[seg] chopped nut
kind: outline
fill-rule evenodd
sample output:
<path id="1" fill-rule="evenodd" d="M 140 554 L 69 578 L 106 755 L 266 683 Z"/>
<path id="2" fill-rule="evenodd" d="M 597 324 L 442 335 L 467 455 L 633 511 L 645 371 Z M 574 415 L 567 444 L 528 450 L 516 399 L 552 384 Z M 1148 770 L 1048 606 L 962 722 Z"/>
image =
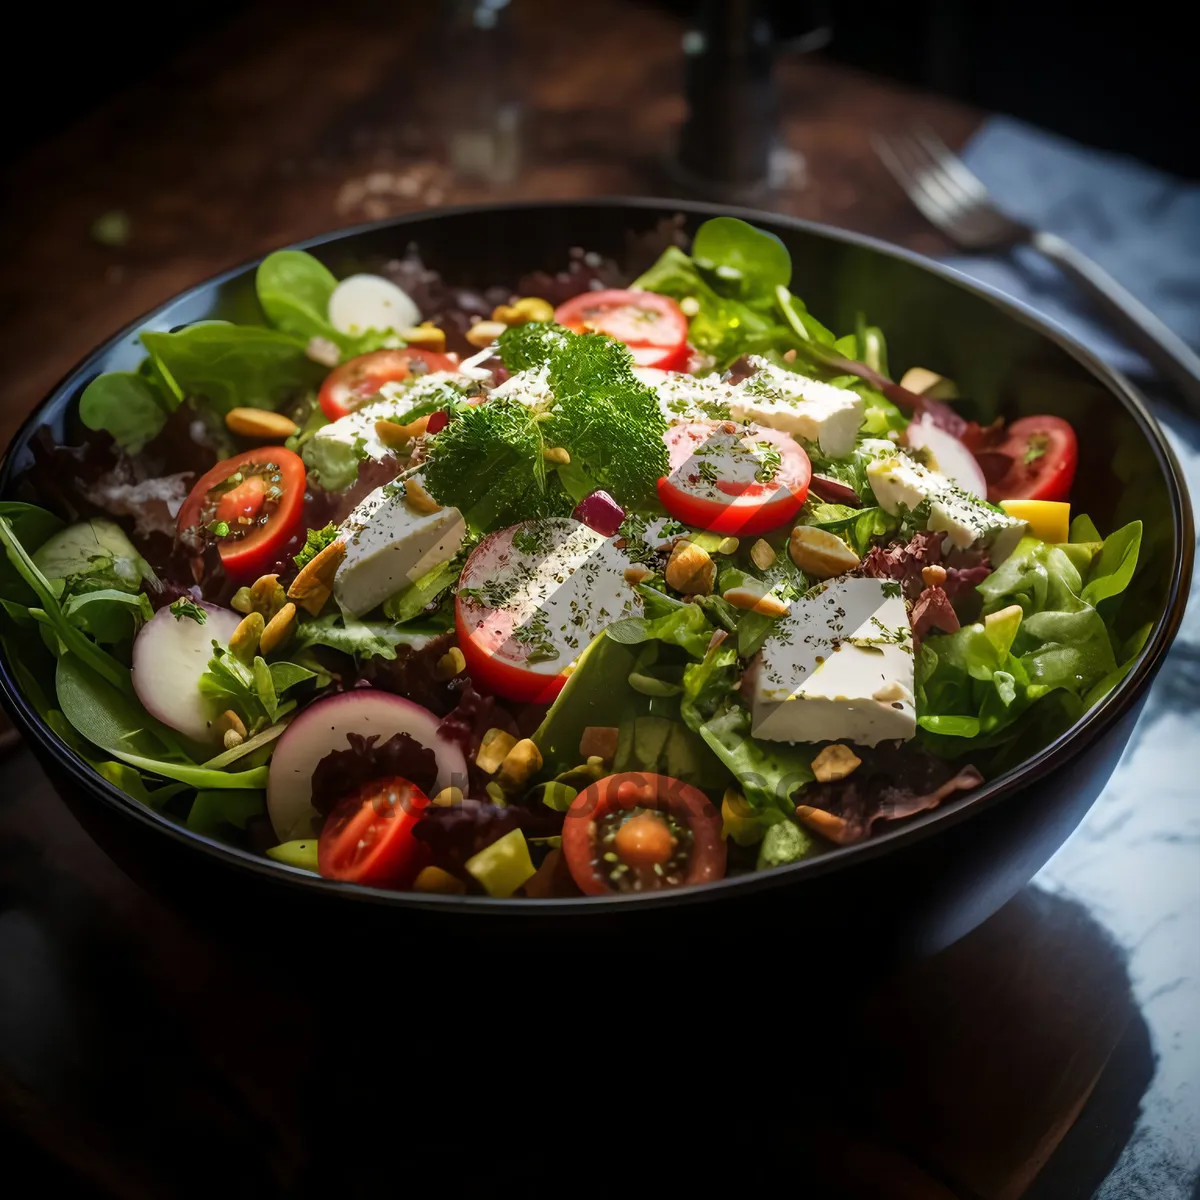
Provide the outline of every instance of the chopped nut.
<path id="1" fill-rule="evenodd" d="M 465 657 L 460 647 L 453 647 L 442 656 L 435 665 L 433 673 L 436 680 L 445 681 L 456 677 L 466 669 Z"/>
<path id="2" fill-rule="evenodd" d="M 283 440 L 295 434 L 298 430 L 296 423 L 283 414 L 256 408 L 240 407 L 229 410 L 225 417 L 226 426 L 232 433 L 243 437 L 264 440 Z"/>
<path id="3" fill-rule="evenodd" d="M 841 744 L 831 744 L 823 749 L 812 761 L 811 768 L 817 781 L 823 783 L 847 778 L 863 761 L 846 746 Z"/>
<path id="4" fill-rule="evenodd" d="M 836 844 L 848 844 L 854 840 L 852 831 L 844 819 L 826 811 L 812 806 L 798 805 L 795 811 L 797 817 L 802 823 Z"/>
<path id="5" fill-rule="evenodd" d="M 554 320 L 554 307 L 546 300 L 535 297 L 525 297 L 517 300 L 514 304 L 497 306 L 492 315 L 493 321 L 509 326 L 540 322 L 549 322 Z"/>
<path id="6" fill-rule="evenodd" d="M 481 320 L 467 330 L 465 337 L 470 344 L 481 349 L 492 345 L 508 326 L 494 320 Z"/>
<path id="7" fill-rule="evenodd" d="M 795 565 L 808 574 L 821 579 L 843 574 L 859 565 L 859 558 L 842 539 L 826 530 L 810 526 L 798 526 L 792 530 L 789 545 L 789 553 Z"/>
<path id="8" fill-rule="evenodd" d="M 244 663 L 250 663 L 257 653 L 261 636 L 265 630 L 266 622 L 262 614 L 257 612 L 251 612 L 241 621 L 230 638 L 228 650 Z"/>
<path id="9" fill-rule="evenodd" d="M 414 439 L 424 434 L 428 423 L 429 417 L 422 417 L 406 425 L 384 419 L 377 420 L 374 425 L 375 434 L 384 445 L 392 449 L 404 449 Z"/>
<path id="10" fill-rule="evenodd" d="M 907 370 L 900 380 L 900 386 L 908 391 L 935 399 L 946 400 L 956 398 L 958 394 L 955 384 L 950 380 L 922 367 L 914 367 Z"/>
<path id="11" fill-rule="evenodd" d="M 928 587 L 941 586 L 946 580 L 947 576 L 947 572 L 944 567 L 935 564 L 923 567 L 921 573 L 924 584 Z"/>
<path id="12" fill-rule="evenodd" d="M 246 614 L 253 611 L 253 603 L 250 588 L 243 586 L 238 589 L 230 600 L 231 607 L 237 611 Z"/>
<path id="13" fill-rule="evenodd" d="M 541 768 L 543 761 L 541 753 L 535 743 L 531 739 L 525 738 L 516 742 L 505 757 L 496 777 L 496 782 L 507 792 L 514 792 L 522 788 L 527 781 Z"/>
<path id="14" fill-rule="evenodd" d="M 580 756 L 588 762 L 594 757 L 606 762 L 611 761 L 616 754 L 619 738 L 619 727 L 611 726 L 586 726 L 580 741 L 579 750 Z"/>
<path id="15" fill-rule="evenodd" d="M 427 866 L 420 871 L 413 882 L 412 887 L 414 891 L 430 894 L 464 894 L 467 889 L 466 884 L 459 878 L 436 866 Z"/>
<path id="16" fill-rule="evenodd" d="M 222 713 L 214 724 L 214 729 L 223 739 L 230 732 L 236 733 L 238 738 L 237 745 L 246 737 L 247 732 L 244 722 L 234 710 L 230 709 Z"/>
<path id="17" fill-rule="evenodd" d="M 239 589 L 239 597 L 244 591 L 248 600 L 248 607 L 238 611 L 261 613 L 268 622 L 286 604 L 286 592 L 279 582 L 277 574 L 263 575 L 248 589 Z"/>
<path id="18" fill-rule="evenodd" d="M 776 551 L 768 542 L 760 538 L 753 545 L 750 552 L 751 561 L 760 570 L 768 570 L 773 566 L 777 558 Z"/>
<path id="19" fill-rule="evenodd" d="M 436 501 L 414 477 L 404 480 L 405 494 L 405 503 L 411 510 L 419 514 L 426 515 L 440 511 L 443 506 Z"/>
<path id="20" fill-rule="evenodd" d="M 500 807 L 507 807 L 507 797 L 504 789 L 500 784 L 493 780 L 486 785 L 485 791 L 492 803 Z"/>
<path id="21" fill-rule="evenodd" d="M 711 593 L 715 580 L 716 568 L 709 554 L 691 542 L 682 541 L 676 544 L 666 567 L 665 576 L 668 585 L 682 594 L 697 595 Z"/>
<path id="22" fill-rule="evenodd" d="M 515 745 L 517 739 L 507 732 L 498 728 L 491 728 L 485 733 L 476 756 L 476 765 L 483 771 L 490 774 L 497 771 Z"/>
<path id="23" fill-rule="evenodd" d="M 625 569 L 623 573 L 625 581 L 632 586 L 636 586 L 653 575 L 653 571 L 648 567 L 642 564 L 635 564 Z"/>
<path id="24" fill-rule="evenodd" d="M 430 323 L 426 323 L 416 327 L 412 327 L 400 330 L 400 336 L 408 346 L 444 353 L 446 346 L 446 335 L 444 330 Z"/>
<path id="25" fill-rule="evenodd" d="M 265 657 L 284 644 L 290 637 L 296 625 L 296 604 L 288 602 L 268 622 L 261 636 L 259 649 L 261 654 Z"/>
<path id="26" fill-rule="evenodd" d="M 341 351 L 335 342 L 322 337 L 316 336 L 311 338 L 307 344 L 305 354 L 310 360 L 330 368 L 338 366 L 341 359 Z"/>
<path id="27" fill-rule="evenodd" d="M 312 615 L 317 617 L 332 593 L 334 578 L 346 555 L 346 544 L 340 539 L 331 543 L 323 549 L 301 569 L 288 590 L 287 596 Z"/>
<path id="28" fill-rule="evenodd" d="M 756 587 L 748 581 L 741 586 L 729 589 L 723 593 L 722 598 L 737 608 L 756 612 L 771 617 L 780 617 L 789 611 L 789 606 L 777 597 L 770 594 L 760 585 Z"/>
<path id="29" fill-rule="evenodd" d="M 242 744 L 245 739 L 243 734 L 238 733 L 236 729 L 227 729 L 222 736 L 222 744 L 225 750 L 231 750 Z"/>
<path id="30" fill-rule="evenodd" d="M 565 448 L 556 447 L 543 449 L 542 455 L 545 461 L 561 465 L 567 465 L 572 461 L 569 453 Z"/>
<path id="31" fill-rule="evenodd" d="M 741 541 L 736 537 L 729 536 L 722 539 L 716 548 L 716 553 L 723 555 L 732 555 L 736 553 L 739 547 Z"/>
<path id="32" fill-rule="evenodd" d="M 431 804 L 440 807 L 450 807 L 461 804 L 464 798 L 464 792 L 459 788 L 452 785 L 443 789 L 431 798 Z"/>

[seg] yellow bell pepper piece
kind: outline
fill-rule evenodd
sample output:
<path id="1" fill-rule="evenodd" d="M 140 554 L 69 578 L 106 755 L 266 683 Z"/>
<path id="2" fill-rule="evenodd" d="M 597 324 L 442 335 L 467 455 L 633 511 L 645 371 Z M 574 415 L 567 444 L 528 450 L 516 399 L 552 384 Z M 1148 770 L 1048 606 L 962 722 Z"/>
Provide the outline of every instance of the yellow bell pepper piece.
<path id="1" fill-rule="evenodd" d="M 1027 499 L 1001 501 L 1000 506 L 1006 513 L 1029 524 L 1031 534 L 1049 543 L 1062 543 L 1068 541 L 1070 518 L 1070 503 Z"/>
<path id="2" fill-rule="evenodd" d="M 731 839 L 740 846 L 751 846 L 761 841 L 765 833 L 765 825 L 737 789 L 729 787 L 724 794 L 721 807 L 722 822 L 722 835 L 726 840 Z"/>
<path id="3" fill-rule="evenodd" d="M 511 896 L 536 873 L 522 830 L 514 829 L 466 861 L 465 868 L 480 884 L 490 896 L 504 898 Z"/>

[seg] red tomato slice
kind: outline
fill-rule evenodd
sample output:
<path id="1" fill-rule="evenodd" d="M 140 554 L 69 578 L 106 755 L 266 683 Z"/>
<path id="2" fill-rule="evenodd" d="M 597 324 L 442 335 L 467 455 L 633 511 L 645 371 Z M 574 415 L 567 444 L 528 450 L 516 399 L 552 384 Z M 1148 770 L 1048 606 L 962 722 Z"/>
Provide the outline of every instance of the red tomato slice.
<path id="1" fill-rule="evenodd" d="M 556 309 L 555 320 L 561 325 L 577 333 L 591 331 L 603 333 L 629 346 L 637 366 L 683 369 L 688 359 L 687 345 L 688 320 L 674 299 L 651 292 L 611 289 L 584 293 L 565 302 Z"/>
<path id="2" fill-rule="evenodd" d="M 486 536 L 471 554 L 463 568 L 456 597 L 456 628 L 468 675 L 478 685 L 513 701 L 549 703 L 565 684 L 569 668 L 597 634 L 615 620 L 640 613 L 640 599 L 623 574 L 631 564 L 612 539 L 570 518 L 554 518 L 524 522 Z"/>
<path id="3" fill-rule="evenodd" d="M 425 857 L 425 847 L 414 838 L 413 831 L 429 801 L 427 796 L 413 784 L 399 776 L 371 782 L 341 800 L 325 821 L 318 842 L 318 870 L 323 877 L 378 887 L 405 887 L 414 879 Z"/>
<path id="4" fill-rule="evenodd" d="M 671 473 L 657 482 L 659 500 L 671 516 L 688 525 L 728 535 L 742 536 L 766 532 L 794 518 L 805 501 L 811 476 L 811 463 L 804 449 L 786 433 L 754 425 L 706 421 L 677 424 L 666 433 Z"/>
<path id="5" fill-rule="evenodd" d="M 997 482 L 989 484 L 988 499 L 994 503 L 1007 499 L 1029 499 L 1053 501 L 1067 501 L 1077 467 L 1078 445 L 1074 429 L 1066 420 L 1049 414 L 1018 419 L 1007 427 L 1006 438 L 995 450 L 1011 459 L 1011 467 Z"/>
<path id="6" fill-rule="evenodd" d="M 720 812 L 703 792 L 672 777 L 649 773 L 627 772 L 603 778 L 580 793 L 567 811 L 562 830 L 562 851 L 575 883 L 587 895 L 639 892 L 710 882 L 725 876 L 726 850 Z M 605 856 L 616 854 L 616 862 Z"/>
<path id="7" fill-rule="evenodd" d="M 318 397 L 322 410 L 331 421 L 340 419 L 377 394 L 384 383 L 401 381 L 413 374 L 452 371 L 456 369 L 456 360 L 444 354 L 418 349 L 380 350 L 353 358 L 335 368 L 325 380 Z M 421 364 L 415 372 L 411 367 L 414 363 Z"/>
<path id="8" fill-rule="evenodd" d="M 286 448 L 269 446 L 248 451 L 218 463 L 198 480 L 179 512 L 176 526 L 179 532 L 223 521 L 231 527 L 230 535 L 218 539 L 219 554 L 226 572 L 234 581 L 257 579 L 281 558 L 288 543 L 303 531 L 303 509 L 306 473 L 302 458 Z M 223 486 L 239 472 L 244 478 L 230 487 Z"/>

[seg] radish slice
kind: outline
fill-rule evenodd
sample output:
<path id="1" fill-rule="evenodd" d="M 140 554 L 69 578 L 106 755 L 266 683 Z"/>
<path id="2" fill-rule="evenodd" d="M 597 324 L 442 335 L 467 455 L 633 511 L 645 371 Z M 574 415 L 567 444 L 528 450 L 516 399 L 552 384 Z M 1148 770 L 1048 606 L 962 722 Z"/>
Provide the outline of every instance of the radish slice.
<path id="1" fill-rule="evenodd" d="M 369 688 L 360 688 L 315 702 L 297 716 L 279 740 L 271 760 L 267 791 L 267 808 L 275 833 L 281 842 L 312 837 L 318 833 L 320 817 L 311 804 L 313 772 L 327 754 L 348 749 L 347 733 L 378 737 L 379 746 L 398 733 L 405 733 L 434 752 L 438 769 L 436 791 L 452 786 L 467 789 L 467 763 L 457 743 L 439 734 L 440 719 L 423 706 L 393 694 Z"/>
<path id="2" fill-rule="evenodd" d="M 218 741 L 211 727 L 216 714 L 212 705 L 199 691 L 199 681 L 213 655 L 213 640 L 225 646 L 243 618 L 237 613 L 202 601 L 198 606 L 207 614 L 203 624 L 185 615 L 178 617 L 167 606 L 160 609 L 135 637 L 132 652 L 132 682 L 138 698 L 149 713 L 163 723 L 190 738 L 200 742 L 211 743 Z"/>
<path id="3" fill-rule="evenodd" d="M 982 498 L 987 496 L 987 482 L 979 462 L 964 443 L 937 425 L 924 414 L 910 422 L 905 437 L 907 446 L 926 449 L 934 461 L 930 465 L 969 493 Z"/>
<path id="4" fill-rule="evenodd" d="M 329 299 L 328 316 L 330 323 L 341 333 L 352 335 L 362 334 L 372 330 L 382 331 L 403 329 L 415 326 L 420 322 L 420 313 L 414 301 L 397 285 L 382 277 L 368 274 L 359 274 L 347 278 L 336 286 Z"/>

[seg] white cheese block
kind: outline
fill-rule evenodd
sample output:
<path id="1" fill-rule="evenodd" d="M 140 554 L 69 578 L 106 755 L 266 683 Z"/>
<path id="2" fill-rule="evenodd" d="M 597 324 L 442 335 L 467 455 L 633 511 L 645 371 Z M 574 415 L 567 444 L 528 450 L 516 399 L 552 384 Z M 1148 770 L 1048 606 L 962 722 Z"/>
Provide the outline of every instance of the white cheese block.
<path id="1" fill-rule="evenodd" d="M 799 742 L 846 740 L 870 747 L 887 740 L 911 738 L 915 732 L 913 641 L 904 600 L 895 581 L 849 577 L 831 581 L 817 594 L 810 593 L 794 602 L 748 669 L 745 686 L 752 703 L 752 734 L 765 740 Z"/>
<path id="2" fill-rule="evenodd" d="M 457 554 L 466 535 L 466 524 L 458 509 L 446 506 L 431 514 L 416 513 L 406 502 L 403 482 L 397 481 L 372 491 L 353 511 L 338 531 L 346 546 L 346 556 L 334 579 L 334 595 L 341 609 L 359 617 Z"/>
<path id="3" fill-rule="evenodd" d="M 328 321 L 341 333 L 354 336 L 373 330 L 380 331 L 399 330 L 414 327 L 420 323 L 421 315 L 414 301 L 397 285 L 378 275 L 360 274 L 349 277 L 338 284 L 329 298 Z"/>
<path id="4" fill-rule="evenodd" d="M 978 544 L 986 547 L 993 565 L 1006 559 L 1028 530 L 1027 522 L 1015 518 L 972 495 L 938 472 L 933 472 L 901 451 L 882 455 L 867 465 L 866 473 L 878 504 L 892 515 L 915 511 L 928 500 L 929 504 L 926 526 L 929 530 L 945 533 L 948 544 L 959 549 L 967 549 Z"/>
<path id="5" fill-rule="evenodd" d="M 804 376 L 753 356 L 750 361 L 758 370 L 737 386 L 730 408 L 732 419 L 776 429 L 806 441 L 818 443 L 823 454 L 832 458 L 846 457 L 854 450 L 857 434 L 865 418 L 865 406 L 861 397 L 854 392 Z"/>
<path id="6" fill-rule="evenodd" d="M 452 372 L 436 372 L 408 380 L 381 385 L 378 401 L 374 400 L 346 416 L 317 430 L 312 438 L 339 442 L 354 449 L 360 459 L 370 458 L 380 461 L 394 452 L 379 439 L 374 428 L 377 420 L 399 418 L 443 392 L 449 401 L 458 398 L 472 381 Z"/>
<path id="7" fill-rule="evenodd" d="M 660 409 L 668 426 L 684 422 L 714 419 L 730 419 L 731 406 L 738 394 L 736 388 L 718 378 L 701 378 L 687 373 L 666 371 L 656 368 L 633 367 L 633 373 L 636 378 L 654 391 L 657 397 Z"/>

